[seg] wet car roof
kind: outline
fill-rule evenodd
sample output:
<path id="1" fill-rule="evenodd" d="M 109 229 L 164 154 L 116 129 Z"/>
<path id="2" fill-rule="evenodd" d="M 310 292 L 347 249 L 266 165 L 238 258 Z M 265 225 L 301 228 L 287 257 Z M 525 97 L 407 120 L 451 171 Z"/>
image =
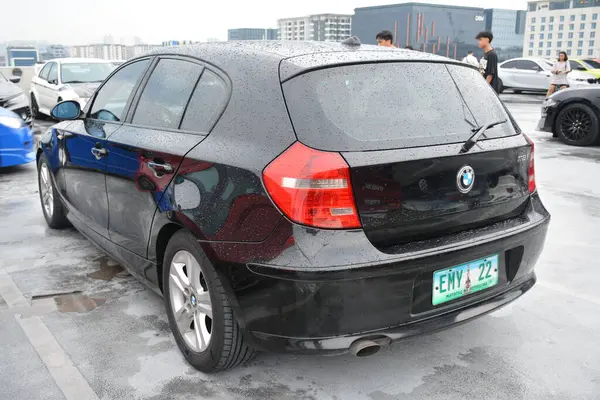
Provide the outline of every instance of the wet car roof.
<path id="1" fill-rule="evenodd" d="M 281 64 L 281 79 L 285 80 L 305 70 L 329 65 L 381 61 L 420 61 L 457 62 L 447 58 L 423 52 L 394 48 L 388 48 L 371 45 L 354 46 L 331 42 L 295 41 L 232 41 L 228 42 L 205 43 L 157 49 L 150 52 L 149 55 L 176 55 L 194 57 L 222 67 L 234 61 L 239 64 L 248 63 L 259 63 L 267 67 L 271 64 L 277 67 Z"/>

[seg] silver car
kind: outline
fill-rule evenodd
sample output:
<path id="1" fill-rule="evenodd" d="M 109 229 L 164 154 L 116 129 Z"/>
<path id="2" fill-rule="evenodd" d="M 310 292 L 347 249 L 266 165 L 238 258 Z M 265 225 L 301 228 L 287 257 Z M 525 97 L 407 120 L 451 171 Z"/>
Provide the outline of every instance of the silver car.
<path id="1" fill-rule="evenodd" d="M 511 89 L 516 93 L 520 93 L 524 91 L 543 92 L 547 91 L 550 85 L 552 75 L 551 70 L 553 66 L 553 62 L 545 59 L 521 58 L 516 58 L 505 61 L 499 65 L 499 73 L 501 92 L 507 89 Z M 573 71 L 568 74 L 568 79 L 570 87 L 577 86 L 585 86 L 597 83 L 596 77 L 588 73 L 579 71 Z"/>

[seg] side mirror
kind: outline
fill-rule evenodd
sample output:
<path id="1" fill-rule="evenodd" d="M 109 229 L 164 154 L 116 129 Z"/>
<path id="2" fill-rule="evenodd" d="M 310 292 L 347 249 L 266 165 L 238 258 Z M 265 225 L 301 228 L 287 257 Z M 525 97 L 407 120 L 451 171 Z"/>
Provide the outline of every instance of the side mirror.
<path id="1" fill-rule="evenodd" d="M 61 121 L 64 120 L 73 120 L 78 119 L 81 113 L 81 107 L 79 103 L 75 101 L 70 100 L 64 101 L 56 105 L 51 111 L 51 116 L 56 119 Z"/>
<path id="2" fill-rule="evenodd" d="M 21 77 L 15 76 L 11 76 L 10 78 L 10 82 L 15 83 L 13 84 L 17 84 L 21 81 Z"/>

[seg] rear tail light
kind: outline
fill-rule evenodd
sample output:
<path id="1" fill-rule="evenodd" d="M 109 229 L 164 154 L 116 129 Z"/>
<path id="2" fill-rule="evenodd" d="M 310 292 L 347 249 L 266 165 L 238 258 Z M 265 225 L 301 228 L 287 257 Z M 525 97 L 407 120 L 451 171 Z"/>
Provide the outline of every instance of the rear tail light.
<path id="1" fill-rule="evenodd" d="M 525 137 L 529 143 L 531 147 L 530 148 L 529 162 L 528 169 L 528 182 L 529 192 L 532 193 L 536 191 L 535 171 L 534 160 L 534 144 L 532 140 L 528 137 L 525 134 Z"/>
<path id="2" fill-rule="evenodd" d="M 339 153 L 319 151 L 297 142 L 268 165 L 263 173 L 263 177 L 266 189 L 274 202 L 287 217 L 294 222 L 305 225 L 320 228 L 341 229 L 360 228 L 360 224 L 350 180 L 350 168 Z"/>

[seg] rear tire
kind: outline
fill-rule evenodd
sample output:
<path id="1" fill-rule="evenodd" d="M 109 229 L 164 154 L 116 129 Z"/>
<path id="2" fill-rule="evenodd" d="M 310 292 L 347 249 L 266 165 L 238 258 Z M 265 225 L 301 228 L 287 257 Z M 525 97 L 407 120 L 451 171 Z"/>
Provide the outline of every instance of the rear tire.
<path id="1" fill-rule="evenodd" d="M 502 94 L 504 91 L 504 87 L 503 83 L 501 79 L 499 79 L 498 82 L 498 94 Z"/>
<path id="2" fill-rule="evenodd" d="M 44 217 L 49 227 L 53 229 L 62 229 L 71 225 L 65 215 L 64 209 L 59 197 L 59 194 L 55 187 L 52 179 L 49 165 L 46 157 L 43 153 L 38 160 L 38 186 L 41 204 Z"/>
<path id="3" fill-rule="evenodd" d="M 177 344 L 185 359 L 195 368 L 206 373 L 216 372 L 232 368 L 248 361 L 255 355 L 255 351 L 246 344 L 218 274 L 192 235 L 185 231 L 179 231 L 170 239 L 165 252 L 162 273 L 165 304 L 170 326 Z"/>
<path id="4" fill-rule="evenodd" d="M 578 103 L 568 105 L 560 111 L 556 120 L 555 130 L 559 138 L 563 143 L 574 146 L 588 146 L 596 144 L 600 142 L 600 128 L 599 117 L 596 111 L 585 104 Z"/>

